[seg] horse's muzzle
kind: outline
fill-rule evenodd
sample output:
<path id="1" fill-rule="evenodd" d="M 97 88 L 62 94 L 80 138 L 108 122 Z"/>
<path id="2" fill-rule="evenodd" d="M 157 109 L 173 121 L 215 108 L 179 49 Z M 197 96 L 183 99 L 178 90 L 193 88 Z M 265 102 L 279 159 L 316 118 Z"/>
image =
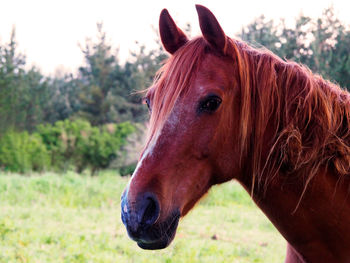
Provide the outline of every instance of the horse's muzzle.
<path id="1" fill-rule="evenodd" d="M 180 212 L 177 210 L 170 215 L 164 222 L 157 222 L 160 214 L 160 206 L 158 200 L 154 194 L 150 193 L 146 193 L 137 198 L 137 201 L 130 204 L 127 199 L 127 191 L 125 191 L 122 196 L 121 201 L 121 217 L 130 238 L 136 241 L 139 246 L 144 249 L 161 249 L 168 246 L 174 238 L 180 216 Z"/>

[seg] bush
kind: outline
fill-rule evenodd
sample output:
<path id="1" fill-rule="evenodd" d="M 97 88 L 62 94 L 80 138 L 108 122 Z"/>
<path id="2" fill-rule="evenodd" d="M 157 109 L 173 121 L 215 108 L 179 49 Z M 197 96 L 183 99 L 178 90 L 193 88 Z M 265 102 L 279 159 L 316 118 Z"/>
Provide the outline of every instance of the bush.
<path id="1" fill-rule="evenodd" d="M 51 154 L 51 161 L 53 166 L 59 170 L 67 170 L 70 166 L 74 166 L 78 172 L 82 172 L 86 168 L 90 168 L 93 175 L 99 169 L 108 167 L 111 161 L 115 159 L 121 147 L 127 142 L 126 137 L 134 131 L 134 126 L 127 122 L 119 124 L 109 124 L 99 127 L 92 127 L 89 122 L 82 120 L 76 120 L 74 121 L 66 120 L 64 121 L 59 121 L 52 125 L 47 124 L 38 126 L 37 131 L 41 135 L 43 140 Z"/>
<path id="2" fill-rule="evenodd" d="M 51 155 L 51 161 L 53 168 L 59 171 L 66 171 L 71 166 L 75 166 L 77 159 L 79 159 L 77 152 L 77 144 L 88 134 L 91 129 L 91 126 L 89 122 L 81 120 L 71 121 L 67 119 L 63 121 L 57 121 L 54 125 L 48 124 L 38 126 L 37 130 Z"/>
<path id="3" fill-rule="evenodd" d="M 13 172 L 18 172 L 23 173 L 31 171 L 42 171 L 51 167 L 57 171 L 65 171 L 73 166 L 78 172 L 82 172 L 85 168 L 89 168 L 93 174 L 100 169 L 106 168 L 110 165 L 111 161 L 120 156 L 121 147 L 127 142 L 126 137 L 135 130 L 134 126 L 127 122 L 119 124 L 110 124 L 99 127 L 92 127 L 89 122 L 82 120 L 66 120 L 57 122 L 53 125 L 47 124 L 37 126 L 37 133 L 29 134 L 26 132 L 19 132 L 9 131 L 0 138 L 0 168 Z"/>
<path id="4" fill-rule="evenodd" d="M 26 132 L 21 132 L 7 131 L 0 139 L 0 166 L 5 170 L 13 172 L 18 172 L 23 173 L 31 171 L 44 171 L 50 167 L 50 162 L 49 153 L 40 136 L 35 133 L 30 135 Z"/>
<path id="5" fill-rule="evenodd" d="M 134 131 L 134 127 L 130 123 L 127 122 L 116 125 L 117 124 L 110 124 L 100 127 L 92 127 L 81 139 L 77 141 L 77 150 L 76 159 L 77 169 L 79 173 L 86 167 L 90 167 L 92 175 L 94 175 L 96 171 L 102 168 L 106 168 L 110 165 L 111 161 L 115 159 L 122 146 L 126 143 L 126 137 Z"/>
<path id="6" fill-rule="evenodd" d="M 138 163 L 134 163 L 129 165 L 124 166 L 119 169 L 119 172 L 121 176 L 125 176 L 132 175 L 136 168 L 137 164 Z"/>

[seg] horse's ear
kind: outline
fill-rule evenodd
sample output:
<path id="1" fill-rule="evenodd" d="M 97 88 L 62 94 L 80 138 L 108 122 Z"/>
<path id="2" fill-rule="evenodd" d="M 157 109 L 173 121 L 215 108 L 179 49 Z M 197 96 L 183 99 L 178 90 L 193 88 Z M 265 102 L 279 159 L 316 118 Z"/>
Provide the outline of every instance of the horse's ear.
<path id="1" fill-rule="evenodd" d="M 219 50 L 225 53 L 226 45 L 227 38 L 225 34 L 217 20 L 211 11 L 207 8 L 201 5 L 196 5 L 197 12 L 198 14 L 200 27 L 204 38 L 210 45 Z"/>
<path id="2" fill-rule="evenodd" d="M 172 54 L 176 52 L 179 48 L 185 44 L 188 40 L 186 36 L 182 31 L 182 30 L 178 28 L 167 10 L 168 9 L 163 9 L 160 15 L 159 24 L 160 35 L 162 43 L 166 51 L 167 51 Z"/>

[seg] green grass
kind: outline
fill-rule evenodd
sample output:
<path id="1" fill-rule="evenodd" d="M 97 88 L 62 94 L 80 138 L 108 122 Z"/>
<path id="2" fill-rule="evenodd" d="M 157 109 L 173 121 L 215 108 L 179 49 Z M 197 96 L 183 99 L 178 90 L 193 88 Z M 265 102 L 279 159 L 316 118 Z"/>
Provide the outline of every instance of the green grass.
<path id="1" fill-rule="evenodd" d="M 213 188 L 205 199 L 181 221 L 174 241 L 167 249 L 159 251 L 144 251 L 128 238 L 120 219 L 120 196 L 128 178 L 122 178 L 110 172 L 105 172 L 97 177 L 80 176 L 70 173 L 60 176 L 55 174 L 35 175 L 29 177 L 10 174 L 0 174 L 0 262 L 33 262 L 37 263 L 56 262 L 99 262 L 103 263 L 112 262 L 120 263 L 127 262 L 144 263 L 167 262 L 181 262 L 185 263 L 206 262 L 283 262 L 285 250 L 285 242 L 272 225 L 251 201 L 249 195 L 234 181 Z"/>

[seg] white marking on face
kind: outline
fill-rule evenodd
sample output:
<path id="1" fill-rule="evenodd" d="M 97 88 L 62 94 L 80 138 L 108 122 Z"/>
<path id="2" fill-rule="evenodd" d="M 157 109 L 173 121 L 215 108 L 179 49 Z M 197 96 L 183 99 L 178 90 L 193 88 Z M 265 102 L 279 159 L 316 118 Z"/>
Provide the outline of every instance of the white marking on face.
<path id="1" fill-rule="evenodd" d="M 157 144 L 158 140 L 162 133 L 165 124 L 166 125 L 168 126 L 166 127 L 174 130 L 179 121 L 178 114 L 180 113 L 179 110 L 174 110 L 170 115 L 168 119 L 165 121 L 164 126 L 157 130 L 157 131 L 155 135 L 150 142 L 147 147 L 144 151 L 142 156 L 138 163 L 132 176 L 128 184 L 128 189 L 133 179 L 142 165 L 144 160 L 151 157 L 154 149 Z"/>

